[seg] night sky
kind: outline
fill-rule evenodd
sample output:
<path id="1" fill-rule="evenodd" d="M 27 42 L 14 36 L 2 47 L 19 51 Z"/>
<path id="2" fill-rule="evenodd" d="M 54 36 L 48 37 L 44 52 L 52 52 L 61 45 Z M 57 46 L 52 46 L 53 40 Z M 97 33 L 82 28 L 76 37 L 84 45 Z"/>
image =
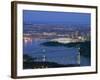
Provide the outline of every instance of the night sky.
<path id="1" fill-rule="evenodd" d="M 79 24 L 86 25 L 90 25 L 91 15 L 88 13 L 81 13 L 67 12 L 58 12 L 44 11 L 39 11 L 27 10 L 23 10 L 23 22 L 26 24 L 73 24 L 71 25 L 75 24 L 73 25 L 77 24 L 78 26 L 78 24 L 81 25 Z"/>

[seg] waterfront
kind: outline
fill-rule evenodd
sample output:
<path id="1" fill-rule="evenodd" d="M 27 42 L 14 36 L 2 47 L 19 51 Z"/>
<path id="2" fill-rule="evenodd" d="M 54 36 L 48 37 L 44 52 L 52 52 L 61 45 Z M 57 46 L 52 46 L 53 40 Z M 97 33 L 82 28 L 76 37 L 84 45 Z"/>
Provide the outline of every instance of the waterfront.
<path id="1" fill-rule="evenodd" d="M 77 67 L 84 66 L 91 66 L 91 51 L 90 53 L 91 47 L 91 15 L 88 13 L 79 13 L 69 12 L 43 11 L 37 11 L 27 10 L 23 10 L 23 67 L 24 69 L 47 68 L 68 67 L 72 67 L 79 66 Z"/>
<path id="2" fill-rule="evenodd" d="M 78 56 L 79 52 L 78 48 L 73 46 L 74 47 L 69 47 L 58 45 L 60 46 L 53 46 L 55 45 L 49 46 L 43 45 L 43 43 L 49 42 L 49 40 L 43 39 L 36 40 L 32 39 L 32 41 L 29 40 L 28 42 L 24 42 L 24 46 L 23 46 L 24 48 L 23 49 L 24 55 L 28 55 L 32 57 L 31 58 L 35 59 L 31 61 L 36 62 L 39 64 L 42 64 L 39 62 L 47 62 L 54 63 L 62 65 L 72 67 L 77 65 L 78 66 L 90 66 L 90 58 L 83 55 L 80 55 L 80 61 L 78 61 Z M 38 68 L 41 68 L 41 66 L 39 67 L 38 65 Z M 49 66 L 52 67 L 56 67 L 54 66 Z M 64 66 L 60 66 L 62 67 Z M 31 63 L 32 65 L 32 62 Z"/>

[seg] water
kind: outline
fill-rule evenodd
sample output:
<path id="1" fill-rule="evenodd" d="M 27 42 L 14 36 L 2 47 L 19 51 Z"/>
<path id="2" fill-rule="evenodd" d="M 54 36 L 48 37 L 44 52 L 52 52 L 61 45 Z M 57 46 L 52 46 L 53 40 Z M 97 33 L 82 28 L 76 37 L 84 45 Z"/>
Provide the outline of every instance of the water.
<path id="1" fill-rule="evenodd" d="M 33 40 L 30 42 L 25 43 L 25 41 L 23 47 L 24 47 L 23 50 L 24 54 L 30 55 L 30 56 L 38 58 L 35 60 L 38 61 L 43 61 L 56 62 L 57 63 L 66 65 L 71 64 L 78 64 L 77 57 L 79 52 L 78 48 L 71 47 L 71 48 L 66 47 L 62 46 L 44 46 L 40 44 L 48 41 L 44 39 L 40 39 L 38 40 Z M 80 56 L 80 65 L 82 66 L 86 66 L 90 65 L 90 63 L 89 59 L 83 56 Z"/>

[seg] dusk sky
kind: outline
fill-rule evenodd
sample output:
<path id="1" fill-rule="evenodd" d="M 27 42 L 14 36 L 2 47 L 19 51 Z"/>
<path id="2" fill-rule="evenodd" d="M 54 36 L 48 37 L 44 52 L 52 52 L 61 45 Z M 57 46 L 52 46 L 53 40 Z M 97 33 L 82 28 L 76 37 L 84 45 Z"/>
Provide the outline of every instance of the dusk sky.
<path id="1" fill-rule="evenodd" d="M 73 25 L 78 24 L 76 25 L 80 24 L 78 25 L 82 24 L 86 25 L 90 25 L 91 15 L 88 13 L 80 13 L 66 12 L 58 12 L 44 11 L 39 11 L 27 10 L 23 10 L 23 22 L 26 24 L 73 24 L 71 25 L 75 24 Z"/>

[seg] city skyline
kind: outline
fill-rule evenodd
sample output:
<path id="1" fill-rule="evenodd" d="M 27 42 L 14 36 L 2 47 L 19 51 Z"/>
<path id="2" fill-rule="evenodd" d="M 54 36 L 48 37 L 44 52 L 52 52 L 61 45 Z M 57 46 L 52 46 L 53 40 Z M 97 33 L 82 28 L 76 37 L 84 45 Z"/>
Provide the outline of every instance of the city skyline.
<path id="1" fill-rule="evenodd" d="M 91 15 L 88 13 L 82 13 L 64 12 L 60 12 L 42 11 L 37 11 L 27 10 L 23 10 L 23 48 L 23 69 L 27 69 L 44 68 L 49 68 L 60 67 L 64 67 L 73 66 L 71 67 L 78 66 L 88 66 L 91 64 L 90 61 L 90 53 L 91 37 L 90 33 L 91 29 L 90 22 Z M 85 63 L 84 62 L 83 64 L 84 60 L 86 60 Z M 32 57 L 29 57 L 30 56 Z M 33 66 L 34 65 L 36 66 Z"/>

